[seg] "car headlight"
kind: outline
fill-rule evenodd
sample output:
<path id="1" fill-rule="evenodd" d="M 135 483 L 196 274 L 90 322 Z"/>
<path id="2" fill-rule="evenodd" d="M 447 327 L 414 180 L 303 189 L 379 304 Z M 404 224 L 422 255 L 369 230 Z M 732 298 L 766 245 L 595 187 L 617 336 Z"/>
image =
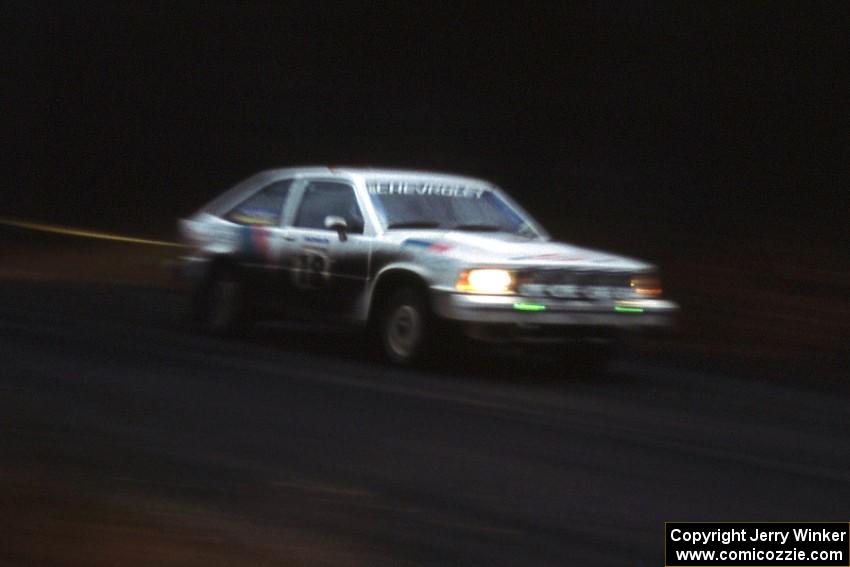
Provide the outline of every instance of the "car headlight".
<path id="1" fill-rule="evenodd" d="M 644 298 L 654 298 L 662 296 L 662 288 L 660 279 L 657 275 L 651 274 L 634 275 L 630 281 L 630 286 L 633 292 L 638 296 Z"/>
<path id="2" fill-rule="evenodd" d="M 487 268 L 483 269 L 475 269 L 462 272 L 458 278 L 455 288 L 459 291 L 469 293 L 494 294 L 512 294 L 515 290 L 515 278 L 514 273 L 508 270 L 500 269 Z"/>

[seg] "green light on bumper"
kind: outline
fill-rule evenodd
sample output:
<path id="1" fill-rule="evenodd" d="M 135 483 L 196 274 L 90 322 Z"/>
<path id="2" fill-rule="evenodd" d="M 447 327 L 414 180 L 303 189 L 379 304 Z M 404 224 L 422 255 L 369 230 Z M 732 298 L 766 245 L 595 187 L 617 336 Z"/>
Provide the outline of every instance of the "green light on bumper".
<path id="1" fill-rule="evenodd" d="M 527 303 L 521 303 L 514 303 L 513 306 L 514 309 L 520 311 L 538 312 L 546 310 L 546 306 L 541 304 Z"/>
<path id="2" fill-rule="evenodd" d="M 619 305 L 614 308 L 615 312 L 622 313 L 641 313 L 645 312 L 643 308 L 635 307 L 619 306 Z"/>

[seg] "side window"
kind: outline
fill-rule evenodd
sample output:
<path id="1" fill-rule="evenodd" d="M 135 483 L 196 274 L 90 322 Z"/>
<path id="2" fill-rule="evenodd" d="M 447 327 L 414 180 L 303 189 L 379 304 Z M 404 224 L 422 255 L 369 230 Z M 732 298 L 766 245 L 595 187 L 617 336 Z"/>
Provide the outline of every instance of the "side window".
<path id="1" fill-rule="evenodd" d="M 357 202 L 353 187 L 346 184 L 334 182 L 311 182 L 306 189 L 296 217 L 294 226 L 304 228 L 325 229 L 324 221 L 327 216 L 339 216 L 345 219 L 348 225 L 348 233 L 362 234 L 364 226 L 363 217 Z"/>
<path id="2" fill-rule="evenodd" d="M 278 226 L 280 223 L 282 211 L 288 195 L 292 179 L 273 182 L 238 205 L 225 215 L 224 218 L 235 223 L 245 225 Z"/>

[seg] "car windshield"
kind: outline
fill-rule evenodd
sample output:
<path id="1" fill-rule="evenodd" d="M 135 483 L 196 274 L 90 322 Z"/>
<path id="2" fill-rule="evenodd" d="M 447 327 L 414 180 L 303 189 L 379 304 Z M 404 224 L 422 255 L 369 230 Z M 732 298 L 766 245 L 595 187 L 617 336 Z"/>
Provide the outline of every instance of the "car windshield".
<path id="1" fill-rule="evenodd" d="M 531 238 L 539 236 L 526 219 L 495 192 L 487 188 L 435 183 L 411 183 L 394 181 L 367 184 L 368 192 L 375 208 L 387 229 L 426 228 L 490 232 L 505 232 L 523 235 Z"/>

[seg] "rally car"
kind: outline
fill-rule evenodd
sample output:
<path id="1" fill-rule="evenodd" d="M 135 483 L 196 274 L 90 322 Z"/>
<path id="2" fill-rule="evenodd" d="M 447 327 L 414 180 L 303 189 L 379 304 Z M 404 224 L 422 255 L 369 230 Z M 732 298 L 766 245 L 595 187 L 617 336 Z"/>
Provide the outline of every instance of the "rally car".
<path id="1" fill-rule="evenodd" d="M 307 317 L 359 325 L 368 330 L 385 357 L 396 364 L 413 364 L 462 336 L 485 341 L 539 345 L 567 343 L 609 344 L 624 331 L 668 326 L 677 306 L 664 298 L 654 266 L 638 260 L 552 241 L 543 228 L 505 193 L 487 181 L 454 175 L 412 171 L 354 168 L 300 167 L 265 171 L 248 178 L 178 223 L 179 231 L 188 252 L 178 262 L 180 276 L 190 284 L 193 320 L 214 335 L 244 333 L 257 320 Z"/>

